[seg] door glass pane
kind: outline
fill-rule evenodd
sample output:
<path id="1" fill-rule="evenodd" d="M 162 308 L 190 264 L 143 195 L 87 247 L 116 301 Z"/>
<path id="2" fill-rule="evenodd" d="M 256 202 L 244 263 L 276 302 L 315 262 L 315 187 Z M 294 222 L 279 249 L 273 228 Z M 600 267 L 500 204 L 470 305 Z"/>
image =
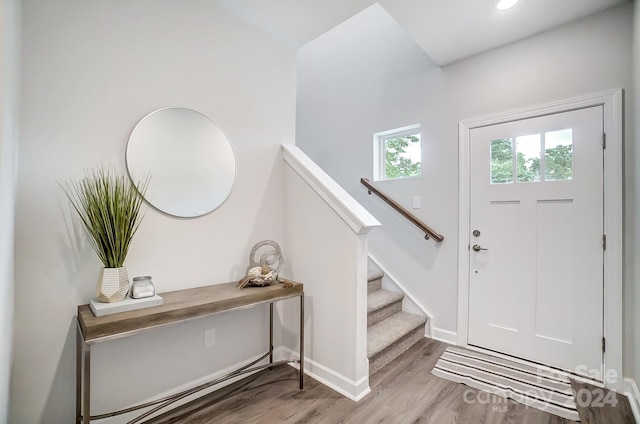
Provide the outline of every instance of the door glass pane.
<path id="1" fill-rule="evenodd" d="M 537 182 L 541 181 L 540 170 L 541 142 L 541 134 L 531 134 L 533 135 L 520 136 L 516 138 L 516 149 L 517 153 L 516 158 L 516 166 L 517 182 L 519 183 L 530 182 Z"/>
<path id="2" fill-rule="evenodd" d="M 513 138 L 502 138 L 502 139 L 491 140 L 491 184 L 498 184 L 513 183 Z"/>
<path id="3" fill-rule="evenodd" d="M 563 130 L 555 131 L 545 133 L 545 180 L 550 181 L 557 181 L 572 180 L 573 174 L 572 128 Z"/>

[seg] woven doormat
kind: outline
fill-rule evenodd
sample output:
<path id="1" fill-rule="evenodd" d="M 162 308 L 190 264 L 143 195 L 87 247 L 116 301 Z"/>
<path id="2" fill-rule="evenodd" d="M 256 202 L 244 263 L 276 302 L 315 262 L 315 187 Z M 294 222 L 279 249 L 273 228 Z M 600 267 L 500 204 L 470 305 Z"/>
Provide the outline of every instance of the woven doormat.
<path id="1" fill-rule="evenodd" d="M 449 347 L 443 353 L 432 371 L 433 375 L 458 383 L 462 383 L 474 388 L 498 395 L 573 421 L 580 421 L 568 374 L 546 368 L 525 365 L 489 355 L 455 347 Z"/>

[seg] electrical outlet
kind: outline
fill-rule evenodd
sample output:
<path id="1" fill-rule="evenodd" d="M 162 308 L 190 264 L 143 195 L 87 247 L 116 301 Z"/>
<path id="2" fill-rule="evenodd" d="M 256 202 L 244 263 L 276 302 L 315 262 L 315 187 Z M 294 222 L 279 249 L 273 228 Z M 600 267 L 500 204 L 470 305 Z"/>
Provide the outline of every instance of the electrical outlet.
<path id="1" fill-rule="evenodd" d="M 213 329 L 209 329 L 204 332 L 204 347 L 210 347 L 215 345 L 216 343 L 216 330 L 214 327 Z"/>

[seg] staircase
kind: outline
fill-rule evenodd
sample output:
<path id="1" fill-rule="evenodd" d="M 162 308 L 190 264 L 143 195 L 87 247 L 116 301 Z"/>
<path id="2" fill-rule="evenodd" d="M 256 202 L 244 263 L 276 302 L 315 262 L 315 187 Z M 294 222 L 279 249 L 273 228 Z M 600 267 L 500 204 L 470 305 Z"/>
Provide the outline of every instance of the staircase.
<path id="1" fill-rule="evenodd" d="M 382 289 L 382 283 L 383 273 L 376 270 L 370 270 L 368 277 L 368 314 L 367 321 L 368 325 L 367 356 L 369 360 L 369 375 L 371 375 L 392 361 L 408 349 L 425 335 L 425 329 L 426 317 L 402 311 L 402 300 L 405 295 L 401 293 Z"/>

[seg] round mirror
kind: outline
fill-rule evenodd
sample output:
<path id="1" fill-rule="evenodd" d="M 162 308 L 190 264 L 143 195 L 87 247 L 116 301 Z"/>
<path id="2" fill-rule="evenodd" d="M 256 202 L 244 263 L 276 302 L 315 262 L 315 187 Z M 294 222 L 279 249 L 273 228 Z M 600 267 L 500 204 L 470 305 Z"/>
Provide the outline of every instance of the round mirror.
<path id="1" fill-rule="evenodd" d="M 235 157 L 232 147 L 227 137 L 217 124 L 201 113 L 186 108 L 163 108 L 155 111 L 144 117 L 135 127 L 130 136 L 126 151 L 126 164 L 130 176 L 139 189 L 141 184 L 148 180 L 145 198 L 153 207 L 167 214 L 178 217 L 195 217 L 204 215 L 218 208 L 230 195 L 236 174 Z"/>

